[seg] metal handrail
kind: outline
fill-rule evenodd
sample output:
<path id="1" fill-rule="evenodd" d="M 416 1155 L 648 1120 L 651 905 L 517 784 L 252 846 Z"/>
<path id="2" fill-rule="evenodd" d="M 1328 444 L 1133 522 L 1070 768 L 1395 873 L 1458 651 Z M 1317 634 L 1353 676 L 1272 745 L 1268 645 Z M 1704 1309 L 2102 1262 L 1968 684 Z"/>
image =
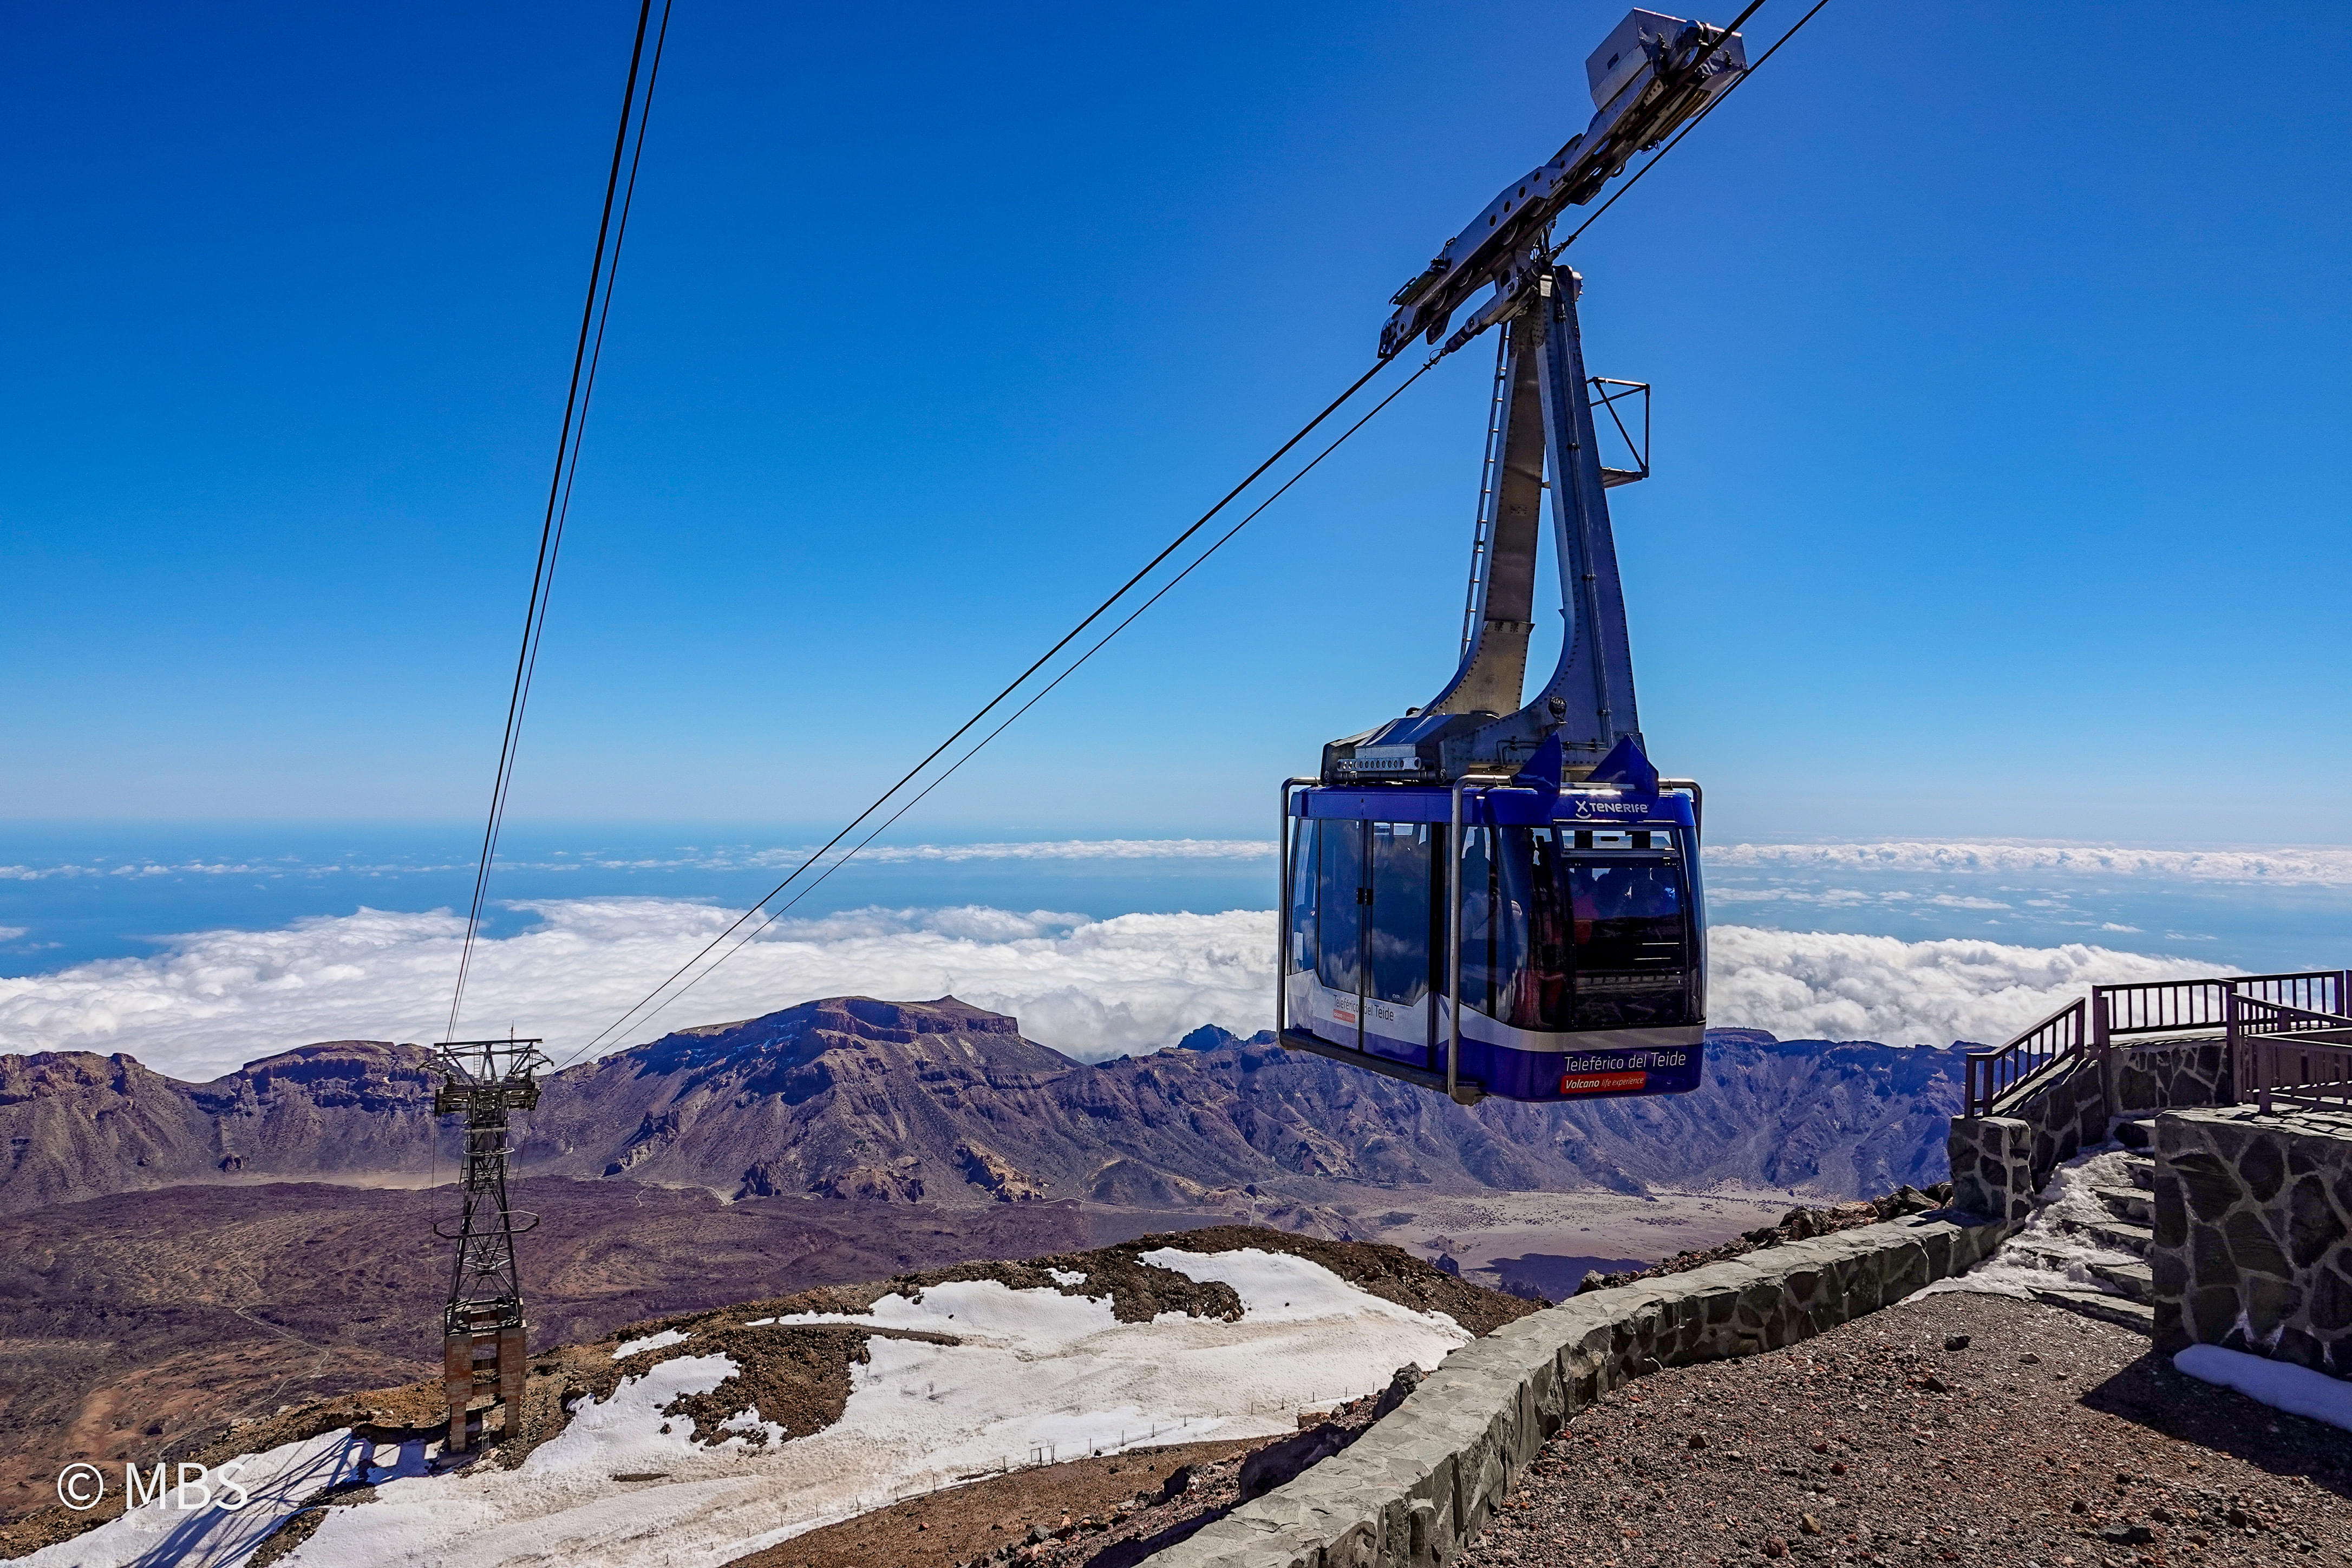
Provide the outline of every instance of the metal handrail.
<path id="1" fill-rule="evenodd" d="M 2343 1012 L 2352 991 L 2352 974 L 2337 970 L 2145 982 L 2095 986 L 2091 990 L 2095 1044 L 2102 1049 L 2114 1038 L 2224 1027 L 2229 995 L 2245 994 L 2268 1002 Z"/>
<path id="2" fill-rule="evenodd" d="M 2251 1069 L 2260 1114 L 2272 1114 L 2275 1098 L 2315 1108 L 2326 1108 L 2332 1098 L 2340 1108 L 2352 1111 L 2352 1016 L 2270 1001 L 2232 992 L 2227 1005 L 2227 1036 L 2233 1060 Z"/>
<path id="3" fill-rule="evenodd" d="M 2102 1047 L 2116 1037 L 2171 1033 L 2222 1026 L 2229 986 L 2221 978 L 2201 978 L 2193 980 L 2158 981 L 2094 986 L 2090 992 L 2095 1043 Z"/>
<path id="4" fill-rule="evenodd" d="M 2079 997 L 1994 1050 L 1967 1053 L 1964 1058 L 1964 1112 L 1969 1121 L 1990 1112 L 1995 1101 L 2038 1074 L 2066 1060 L 2084 1056 L 2090 1046 L 2086 1031 L 2087 1000 Z"/>
<path id="5" fill-rule="evenodd" d="M 1651 384 L 1596 376 L 1588 378 L 1591 388 L 1601 395 L 1594 401 L 1595 409 L 1608 413 L 1639 467 L 1633 469 L 1616 469 L 1603 467 L 1604 485 L 1621 485 L 1644 479 L 1651 475 Z M 1637 444 L 1614 404 L 1637 393 L 1642 394 L 1643 435 Z M 1604 389 L 1612 385 L 1624 389 L 1612 394 Z"/>
<path id="6" fill-rule="evenodd" d="M 2352 1015 L 2352 970 L 2299 972 L 2232 977 L 2229 983 L 2239 994 L 2265 1003 L 2339 1015 Z"/>
<path id="7" fill-rule="evenodd" d="M 2225 1036 L 2235 1082 L 2259 1084 L 2265 1113 L 2280 1073 L 2293 1072 L 2293 1089 L 2315 1089 L 2334 1093 L 2352 1109 L 2352 971 L 2326 970 L 2094 985 L 2087 998 L 2067 1005 L 1995 1050 L 1968 1053 L 1964 1060 L 1964 1115 L 1969 1119 L 1990 1113 L 1996 1102 L 2044 1071 L 2092 1052 L 2105 1053 L 2118 1038 L 2220 1029 Z M 2284 1038 L 2300 1054 L 2291 1070 L 2285 1066 Z M 2262 1027 L 2245 1027 L 2243 1018 L 2261 1019 Z"/>

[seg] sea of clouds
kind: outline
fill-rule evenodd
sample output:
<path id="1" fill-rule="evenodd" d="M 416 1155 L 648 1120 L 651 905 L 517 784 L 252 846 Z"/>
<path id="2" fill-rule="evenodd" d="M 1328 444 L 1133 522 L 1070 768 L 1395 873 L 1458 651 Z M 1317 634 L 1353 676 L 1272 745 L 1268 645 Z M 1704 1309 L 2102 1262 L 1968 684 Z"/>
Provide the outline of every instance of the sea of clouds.
<path id="1" fill-rule="evenodd" d="M 2158 879 L 2188 881 L 2336 887 L 2352 885 L 2352 848 L 2331 847 L 2166 849 L 2094 845 L 1920 840 L 1860 843 L 1732 845 L 1708 847 L 1705 858 L 1707 869 L 1755 869 L 1831 873 L 1879 871 L 1914 874 L 1993 873 L 2019 876 L 2054 873 Z"/>
<path id="2" fill-rule="evenodd" d="M 948 995 L 1020 1017 L 1024 1034 L 1087 1060 L 1159 1048 L 1208 1022 L 1244 1034 L 1270 1026 L 1274 931 L 1270 911 L 1120 915 L 1111 919 L 976 907 L 865 910 L 775 924 L 649 1022 L 639 1021 L 597 1048 L 607 1051 L 677 1027 L 750 1016 L 814 998 L 847 993 L 914 1000 Z M 220 930 L 176 938 L 156 955 L 104 960 L 0 983 L 0 1050 L 125 1052 L 174 1077 L 203 1080 L 300 1043 L 351 1038 L 427 1041 L 441 1037 L 465 921 L 449 912 L 404 913 L 362 909 L 349 916 L 308 918 L 271 931 Z M 1780 1037 L 1870 1039 L 1902 1045 L 2001 1041 L 2093 984 L 2214 973 L 2210 963 L 2132 954 L 2084 943 L 2034 948 L 1972 939 L 1926 941 L 1718 925 L 1711 934 L 1710 1023 L 1766 1029 Z M 537 918 L 525 931 L 477 942 L 461 1033 L 542 1036 L 560 1060 L 584 1045 L 728 927 L 736 911 L 677 899 L 548 900 L 513 906 Z"/>

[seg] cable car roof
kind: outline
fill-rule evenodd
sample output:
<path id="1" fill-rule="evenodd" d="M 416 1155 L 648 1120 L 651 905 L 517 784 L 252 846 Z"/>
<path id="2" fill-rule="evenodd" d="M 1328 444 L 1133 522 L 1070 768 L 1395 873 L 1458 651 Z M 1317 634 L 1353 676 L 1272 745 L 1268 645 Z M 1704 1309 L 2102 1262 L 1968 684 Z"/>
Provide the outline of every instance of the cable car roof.
<path id="1" fill-rule="evenodd" d="M 1648 795 L 1612 790 L 1586 790 L 1570 785 L 1547 804 L 1548 790 L 1504 787 L 1465 792 L 1462 806 L 1465 824 L 1526 826 L 1564 825 L 1580 827 L 1687 827 L 1696 826 L 1692 798 L 1679 792 Z M 1309 787 L 1292 796 L 1292 815 L 1303 818 L 1444 824 L 1452 818 L 1452 794 L 1447 788 L 1402 785 Z"/>

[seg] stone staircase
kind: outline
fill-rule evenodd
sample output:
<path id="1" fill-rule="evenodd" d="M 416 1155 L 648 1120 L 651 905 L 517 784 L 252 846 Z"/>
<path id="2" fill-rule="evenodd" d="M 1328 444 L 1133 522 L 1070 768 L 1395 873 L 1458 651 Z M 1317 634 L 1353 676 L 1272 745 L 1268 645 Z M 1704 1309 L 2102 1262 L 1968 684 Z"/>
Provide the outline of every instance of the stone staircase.
<path id="1" fill-rule="evenodd" d="M 2154 1161 L 2147 1152 L 2152 1148 L 2153 1126 L 2147 1120 L 2118 1123 L 2116 1140 L 2131 1152 L 2127 1163 L 2130 1185 L 2096 1188 L 2094 1194 L 2107 1212 L 2097 1219 L 2054 1216 L 2061 1229 L 2083 1236 L 2103 1247 L 2132 1255 L 2142 1261 L 2119 1264 L 2092 1264 L 2089 1270 L 2119 1296 L 2063 1285 L 2035 1289 L 2036 1297 L 2109 1321 L 2149 1331 L 2153 1326 L 2153 1277 L 2146 1259 L 2153 1248 Z M 2031 1243 L 2012 1242 L 2012 1246 L 2031 1247 Z"/>

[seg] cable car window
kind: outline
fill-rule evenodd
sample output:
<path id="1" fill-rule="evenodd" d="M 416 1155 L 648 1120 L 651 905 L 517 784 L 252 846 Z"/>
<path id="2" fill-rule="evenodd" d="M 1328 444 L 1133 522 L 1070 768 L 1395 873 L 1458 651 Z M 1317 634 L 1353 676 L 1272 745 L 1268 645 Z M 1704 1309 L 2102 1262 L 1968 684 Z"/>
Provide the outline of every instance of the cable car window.
<path id="1" fill-rule="evenodd" d="M 1646 850 L 1670 847 L 1671 831 L 1578 827 L 1571 830 L 1568 847 L 1577 851 Z"/>
<path id="2" fill-rule="evenodd" d="M 1605 1027 L 1682 1023 L 1687 1011 L 1685 922 L 1680 868 L 1673 860 L 1631 859 L 1615 864 L 1580 858 L 1567 868 L 1575 947 L 1577 1000 L 1575 1027 Z"/>
<path id="3" fill-rule="evenodd" d="M 1495 899 L 1491 849 L 1493 829 L 1471 825 L 1464 829 L 1464 844 L 1459 874 L 1462 887 L 1461 995 L 1464 1005 L 1493 1015 L 1495 1005 L 1496 943 Z"/>
<path id="4" fill-rule="evenodd" d="M 1501 830 L 1497 914 L 1503 926 L 1496 956 L 1496 1016 L 1500 1021 L 1523 1029 L 1557 1030 L 1566 1026 L 1569 1009 L 1570 930 L 1562 893 L 1559 839 L 1552 828 Z"/>
<path id="5" fill-rule="evenodd" d="M 1362 823 L 1350 820 L 1326 820 L 1318 823 L 1317 857 L 1318 972 L 1322 984 L 1347 994 L 1360 992 L 1362 924 L 1360 894 L 1363 886 Z"/>
<path id="6" fill-rule="evenodd" d="M 1428 991 L 1430 972 L 1432 831 L 1427 824 L 1376 822 L 1370 826 L 1370 926 L 1366 994 L 1377 999 L 1408 1005 L 1419 1003 Z"/>
<path id="7" fill-rule="evenodd" d="M 1299 820 L 1293 833 L 1292 846 L 1290 933 L 1288 969 L 1293 973 L 1315 968 L 1315 847 L 1318 841 L 1317 825 L 1309 820 Z"/>

